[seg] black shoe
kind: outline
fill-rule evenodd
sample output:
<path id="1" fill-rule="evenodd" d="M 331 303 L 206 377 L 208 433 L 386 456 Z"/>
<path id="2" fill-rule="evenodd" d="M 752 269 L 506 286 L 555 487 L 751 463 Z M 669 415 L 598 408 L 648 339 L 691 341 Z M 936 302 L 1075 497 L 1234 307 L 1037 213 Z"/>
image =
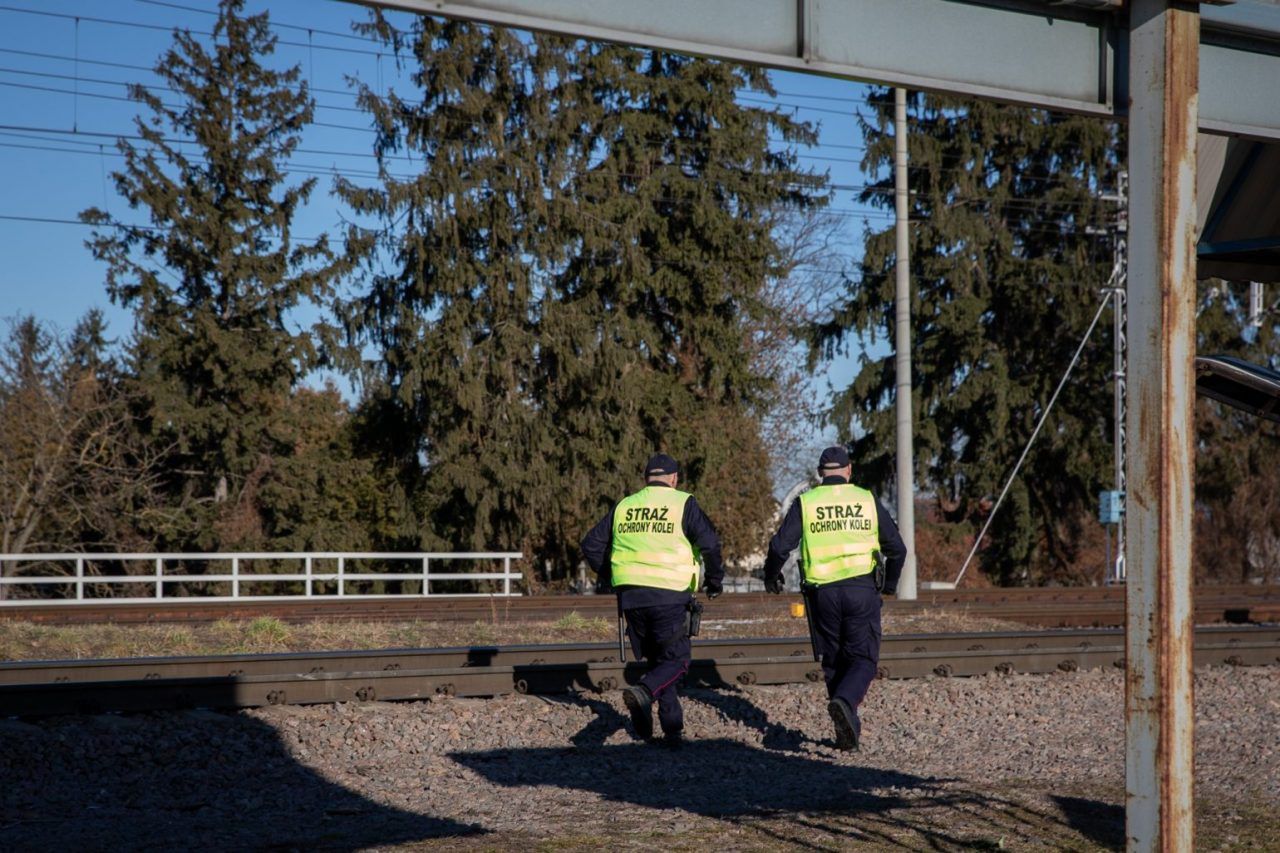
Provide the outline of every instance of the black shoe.
<path id="1" fill-rule="evenodd" d="M 638 685 L 623 688 L 623 700 L 630 714 L 635 733 L 640 739 L 647 740 L 653 737 L 652 698 L 647 688 L 643 685 Z"/>
<path id="2" fill-rule="evenodd" d="M 859 726 L 853 711 L 845 700 L 837 697 L 829 701 L 828 710 L 834 725 L 836 745 L 836 749 L 847 750 L 857 750 L 859 746 Z"/>
<path id="3" fill-rule="evenodd" d="M 677 750 L 682 748 L 685 743 L 682 732 L 676 731 L 674 732 L 665 732 L 660 742 L 663 746 L 669 749 Z"/>

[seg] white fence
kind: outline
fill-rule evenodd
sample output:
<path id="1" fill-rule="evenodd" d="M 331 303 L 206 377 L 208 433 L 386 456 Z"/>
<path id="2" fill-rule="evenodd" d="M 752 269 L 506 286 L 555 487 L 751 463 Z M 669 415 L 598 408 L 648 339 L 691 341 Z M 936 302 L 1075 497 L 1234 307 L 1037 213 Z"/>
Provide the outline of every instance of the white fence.
<path id="1" fill-rule="evenodd" d="M 512 590 L 512 582 L 522 580 L 520 572 L 511 570 L 511 562 L 524 556 L 518 552 L 463 552 L 457 553 L 413 552 L 227 552 L 221 553 L 102 553 L 0 554 L 0 606 L 105 602 L 135 603 L 174 599 L 165 595 L 166 584 L 230 584 L 231 595 L 183 595 L 185 601 L 304 600 L 310 598 L 402 598 L 413 595 L 436 595 L 453 597 L 521 594 Z M 501 581 L 502 592 L 430 593 L 430 583 L 440 581 Z M 349 590 L 348 585 L 375 582 L 421 582 L 420 593 L 369 594 Z M 432 572 L 433 564 L 461 560 L 501 561 L 501 572 Z M 11 598 L 8 589 L 33 586 L 59 586 L 65 588 L 64 597 Z M 248 586 L 303 583 L 304 594 L 241 594 L 242 585 Z M 150 585 L 153 594 L 142 596 L 85 595 L 87 586 L 92 594 L 117 585 Z M 119 564 L 142 563 L 152 570 L 139 574 L 97 574 L 93 570 L 103 563 Z M 300 571 L 289 573 L 260 573 L 244 570 L 261 561 L 296 562 Z M 377 573 L 351 569 L 353 561 L 407 564 L 409 570 Z M 21 564 L 65 565 L 66 574 L 17 575 Z M 229 573 L 194 574 L 182 569 L 186 563 L 229 564 Z M 333 585 L 335 593 L 316 590 L 319 584 Z"/>

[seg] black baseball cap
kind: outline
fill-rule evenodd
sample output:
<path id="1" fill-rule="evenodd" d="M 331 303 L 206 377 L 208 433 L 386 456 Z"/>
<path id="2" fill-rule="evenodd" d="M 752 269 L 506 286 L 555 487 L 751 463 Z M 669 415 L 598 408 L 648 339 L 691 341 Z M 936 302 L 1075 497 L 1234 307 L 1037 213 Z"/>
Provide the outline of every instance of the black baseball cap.
<path id="1" fill-rule="evenodd" d="M 651 456 L 645 466 L 645 476 L 654 476 L 680 473 L 678 464 L 674 458 L 664 453 L 659 453 Z"/>
<path id="2" fill-rule="evenodd" d="M 850 460 L 847 452 L 844 446 L 832 446 L 823 450 L 820 457 L 818 467 L 823 470 L 831 470 L 843 468 L 850 465 Z"/>

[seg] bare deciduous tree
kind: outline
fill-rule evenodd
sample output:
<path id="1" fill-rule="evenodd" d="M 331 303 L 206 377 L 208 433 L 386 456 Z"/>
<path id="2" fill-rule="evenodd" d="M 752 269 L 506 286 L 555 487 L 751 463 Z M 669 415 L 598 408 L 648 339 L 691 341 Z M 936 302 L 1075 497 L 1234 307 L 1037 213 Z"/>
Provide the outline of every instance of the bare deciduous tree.
<path id="1" fill-rule="evenodd" d="M 829 313 L 846 283 L 849 260 L 842 243 L 848 242 L 843 220 L 822 210 L 782 211 L 774 223 L 774 234 L 786 254 L 779 274 L 769 280 L 761 296 L 773 310 L 767 320 L 750 329 L 748 338 L 759 373 L 772 377 L 775 383 L 763 416 L 762 435 L 770 456 L 774 485 L 782 489 L 810 475 L 826 393 L 810 371 L 804 339 L 806 328 Z"/>
<path id="2" fill-rule="evenodd" d="M 161 511 L 161 503 L 153 498 L 164 453 L 142 441 L 133 427 L 127 396 L 98 357 L 84 359 L 85 350 L 60 338 L 30 316 L 12 321 L 9 338 L 0 349 L 0 553 L 15 554 L 46 550 L 73 551 L 143 545 L 137 533 L 140 515 Z M 100 330 L 100 318 L 91 317 L 95 330 Z M 4 574 L 13 574 L 17 566 L 10 566 Z M 39 568 L 24 564 L 24 571 Z"/>

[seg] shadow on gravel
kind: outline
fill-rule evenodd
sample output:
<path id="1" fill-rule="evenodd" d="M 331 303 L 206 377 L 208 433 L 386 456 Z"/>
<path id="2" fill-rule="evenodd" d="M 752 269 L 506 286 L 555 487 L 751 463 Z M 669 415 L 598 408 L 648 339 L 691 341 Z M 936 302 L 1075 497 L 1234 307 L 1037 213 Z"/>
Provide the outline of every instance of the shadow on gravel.
<path id="1" fill-rule="evenodd" d="M 608 801 L 662 811 L 674 810 L 727 821 L 759 834 L 768 842 L 825 849 L 857 842 L 939 849 L 997 849 L 1009 845 L 1079 838 L 1056 811 L 965 789 L 959 780 L 928 778 L 894 770 L 849 765 L 796 753 L 762 749 L 727 739 L 693 741 L 675 752 L 642 742 L 574 750 L 547 748 L 450 753 L 449 758 L 494 784 L 514 788 L 548 787 L 593 792 Z M 671 830 L 671 815 L 653 815 L 654 829 Z M 1102 805 L 1081 801 L 1071 809 Z"/>
<path id="2" fill-rule="evenodd" d="M 713 707 L 728 719 L 761 732 L 765 749 L 793 752 L 799 751 L 805 742 L 815 742 L 801 731 L 770 720 L 767 713 L 755 705 L 744 695 L 728 691 L 706 690 L 690 690 L 685 698 Z"/>
<path id="3" fill-rule="evenodd" d="M 293 757 L 270 725 L 246 716 L 194 711 L 152 715 L 53 718 L 38 725 L 0 720 L 0 850 L 311 850 L 344 851 L 449 836 L 482 834 L 479 828 L 381 805 L 327 779 Z"/>
<path id="4" fill-rule="evenodd" d="M 908 773 L 844 766 L 820 760 L 756 748 L 731 740 L 693 741 L 677 752 L 642 743 L 599 747 L 567 753 L 561 749 L 533 749 L 451 753 L 449 758 L 493 783 L 509 787 L 549 786 L 594 792 L 607 800 L 659 810 L 681 810 L 712 818 L 774 817 L 787 812 L 803 812 L 797 819 L 825 812 L 874 814 L 907 807 L 908 801 L 894 794 L 872 793 L 892 788 L 932 789 L 936 783 Z"/>
<path id="5" fill-rule="evenodd" d="M 902 806 L 901 799 L 869 792 L 873 789 L 934 787 L 936 783 L 914 775 L 887 770 L 853 767 L 756 748 L 731 739 L 693 741 L 677 752 L 645 743 L 622 744 L 566 753 L 564 749 L 544 748 L 450 753 L 450 758 L 494 783 L 506 786 L 554 786 L 593 791 L 610 800 L 660 809 L 679 809 L 714 817 L 771 813 L 781 810 L 822 810 L 830 808 L 880 810 Z"/>
<path id="6" fill-rule="evenodd" d="M 1110 848 L 1123 848 L 1125 844 L 1125 811 L 1123 806 L 1075 797 L 1053 795 L 1053 799 L 1060 809 L 1071 827 L 1095 843 Z"/>
<path id="7" fill-rule="evenodd" d="M 593 720 L 570 738 L 575 747 L 584 748 L 603 746 L 609 737 L 619 730 L 626 727 L 627 717 L 620 713 L 608 702 L 583 694 L 568 700 L 568 704 L 583 705 L 591 709 L 595 715 Z"/>
<path id="8" fill-rule="evenodd" d="M 726 718 L 761 732 L 765 749 L 796 752 L 804 742 L 815 742 L 800 731 L 769 720 L 767 713 L 750 702 L 746 697 L 723 691 L 696 689 L 681 692 L 682 703 L 698 702 L 716 709 Z M 610 703 L 584 693 L 544 697 L 546 701 L 587 707 L 595 714 L 593 720 L 570 738 L 573 745 L 580 748 L 602 746 L 617 731 L 628 729 L 628 717 L 617 710 Z"/>

